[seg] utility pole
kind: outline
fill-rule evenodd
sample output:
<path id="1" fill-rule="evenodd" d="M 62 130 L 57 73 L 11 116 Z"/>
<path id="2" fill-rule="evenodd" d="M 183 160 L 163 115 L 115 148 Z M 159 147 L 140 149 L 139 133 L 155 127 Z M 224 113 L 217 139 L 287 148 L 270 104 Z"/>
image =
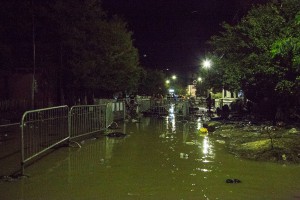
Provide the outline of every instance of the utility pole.
<path id="1" fill-rule="evenodd" d="M 32 79 L 31 96 L 31 109 L 34 109 L 35 105 L 35 88 L 36 86 L 35 81 L 36 83 L 35 79 L 35 75 L 36 61 L 36 54 L 35 50 L 36 52 L 35 41 L 35 27 L 34 10 L 34 4 L 33 0 L 31 1 L 32 11 L 32 38 L 33 54 L 33 70 Z"/>

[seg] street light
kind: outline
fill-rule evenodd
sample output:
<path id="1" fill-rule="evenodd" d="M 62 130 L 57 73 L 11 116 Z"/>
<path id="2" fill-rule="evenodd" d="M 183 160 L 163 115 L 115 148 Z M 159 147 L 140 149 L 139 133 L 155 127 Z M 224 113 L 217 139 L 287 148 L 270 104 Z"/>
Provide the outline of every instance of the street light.
<path id="1" fill-rule="evenodd" d="M 202 78 L 200 77 L 198 77 L 197 81 L 200 82 L 202 82 Z"/>
<path id="2" fill-rule="evenodd" d="M 177 78 L 176 75 L 173 75 L 172 78 L 174 80 L 178 79 Z"/>
<path id="3" fill-rule="evenodd" d="M 32 11 L 32 38 L 33 54 L 33 70 L 32 77 L 31 94 L 31 109 L 34 109 L 35 103 L 35 94 L 36 82 L 35 78 L 36 68 L 36 55 L 35 32 L 35 25 L 34 6 L 34 2 L 33 0 L 31 1 Z"/>
<path id="4" fill-rule="evenodd" d="M 170 82 L 170 80 L 166 80 L 166 84 L 169 84 Z"/>
<path id="5" fill-rule="evenodd" d="M 207 69 L 211 67 L 212 63 L 211 64 L 211 60 L 207 59 L 205 60 L 204 60 L 202 64 L 204 68 L 208 68 Z"/>

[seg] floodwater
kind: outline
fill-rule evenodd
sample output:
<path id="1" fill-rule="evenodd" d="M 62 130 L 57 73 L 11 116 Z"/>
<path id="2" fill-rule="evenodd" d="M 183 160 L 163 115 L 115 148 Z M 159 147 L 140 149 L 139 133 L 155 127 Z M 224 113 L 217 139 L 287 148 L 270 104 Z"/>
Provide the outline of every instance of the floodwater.
<path id="1" fill-rule="evenodd" d="M 109 138 L 102 135 L 98 138 L 88 139 L 80 142 L 82 148 L 74 147 L 63 147 L 49 154 L 26 168 L 24 173 L 30 177 L 11 182 L 0 182 L 0 200 L 32 200 L 91 199 L 120 199 L 124 200 L 129 199 L 179 199 L 219 199 L 223 200 L 274 199 L 286 200 L 293 199 L 300 199 L 300 166 L 278 164 L 245 160 L 231 155 L 224 149 L 224 145 L 211 136 L 199 135 L 198 131 L 201 126 L 201 121 L 194 120 L 193 122 L 181 121 L 172 115 L 164 118 L 142 118 L 140 123 L 127 122 L 119 130 L 129 135 L 124 138 Z M 234 179 L 240 179 L 241 183 L 233 184 L 225 183 L 226 179 Z"/>

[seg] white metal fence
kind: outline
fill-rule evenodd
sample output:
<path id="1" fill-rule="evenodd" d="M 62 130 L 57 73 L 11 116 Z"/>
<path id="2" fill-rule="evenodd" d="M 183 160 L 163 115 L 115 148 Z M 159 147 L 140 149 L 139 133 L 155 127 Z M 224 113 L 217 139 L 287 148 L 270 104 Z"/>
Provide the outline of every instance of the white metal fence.
<path id="1" fill-rule="evenodd" d="M 74 106 L 69 110 L 68 106 L 63 106 L 41 109 L 28 111 L 23 114 L 21 125 L 21 156 L 22 174 L 24 169 L 24 165 L 29 161 L 52 148 L 66 141 L 98 132 L 103 131 L 116 120 L 124 119 L 125 115 L 125 105 L 123 100 L 119 102 L 110 102 L 106 104 L 96 105 L 82 105 Z"/>
<path id="2" fill-rule="evenodd" d="M 69 110 L 68 106 L 61 106 L 35 110 L 24 112 L 21 123 L 21 159 L 22 167 L 27 162 L 53 147 L 69 139 L 68 126 L 68 114 Z"/>
<path id="3" fill-rule="evenodd" d="M 117 102 L 113 102 L 112 105 L 113 119 L 116 120 L 121 120 L 125 118 L 125 111 L 126 113 L 125 102 L 123 101 L 115 101 Z"/>
<path id="4" fill-rule="evenodd" d="M 108 127 L 114 122 L 113 108 L 114 106 L 112 102 L 110 102 L 106 104 L 106 109 L 105 122 L 105 126 Z"/>
<path id="5" fill-rule="evenodd" d="M 83 136 L 101 131 L 105 129 L 106 127 L 106 110 L 107 108 L 105 104 L 101 105 L 85 105 L 75 106 L 71 107 L 70 111 L 69 112 L 69 129 L 70 139 L 72 139 Z"/>
<path id="6" fill-rule="evenodd" d="M 138 106 L 138 110 L 139 112 L 143 112 L 149 109 L 150 109 L 151 105 L 151 100 L 149 99 L 138 99 L 137 102 Z"/>

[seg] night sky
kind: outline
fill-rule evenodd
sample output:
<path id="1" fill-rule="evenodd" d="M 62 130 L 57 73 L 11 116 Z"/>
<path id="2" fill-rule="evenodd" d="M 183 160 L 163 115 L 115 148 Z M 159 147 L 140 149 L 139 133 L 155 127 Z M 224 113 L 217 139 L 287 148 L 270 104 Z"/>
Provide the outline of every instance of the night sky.
<path id="1" fill-rule="evenodd" d="M 122 17 L 128 22 L 129 28 L 133 33 L 134 45 L 138 48 L 140 56 L 140 61 L 143 66 L 160 69 L 169 69 L 173 71 L 181 71 L 192 70 L 199 66 L 200 61 L 208 50 L 205 42 L 213 35 L 217 34 L 220 30 L 220 24 L 224 21 L 231 23 L 236 22 L 248 5 L 254 2 L 250 0 L 239 1 L 241 0 L 102 0 L 103 8 L 107 11 L 109 15 L 116 14 Z"/>

